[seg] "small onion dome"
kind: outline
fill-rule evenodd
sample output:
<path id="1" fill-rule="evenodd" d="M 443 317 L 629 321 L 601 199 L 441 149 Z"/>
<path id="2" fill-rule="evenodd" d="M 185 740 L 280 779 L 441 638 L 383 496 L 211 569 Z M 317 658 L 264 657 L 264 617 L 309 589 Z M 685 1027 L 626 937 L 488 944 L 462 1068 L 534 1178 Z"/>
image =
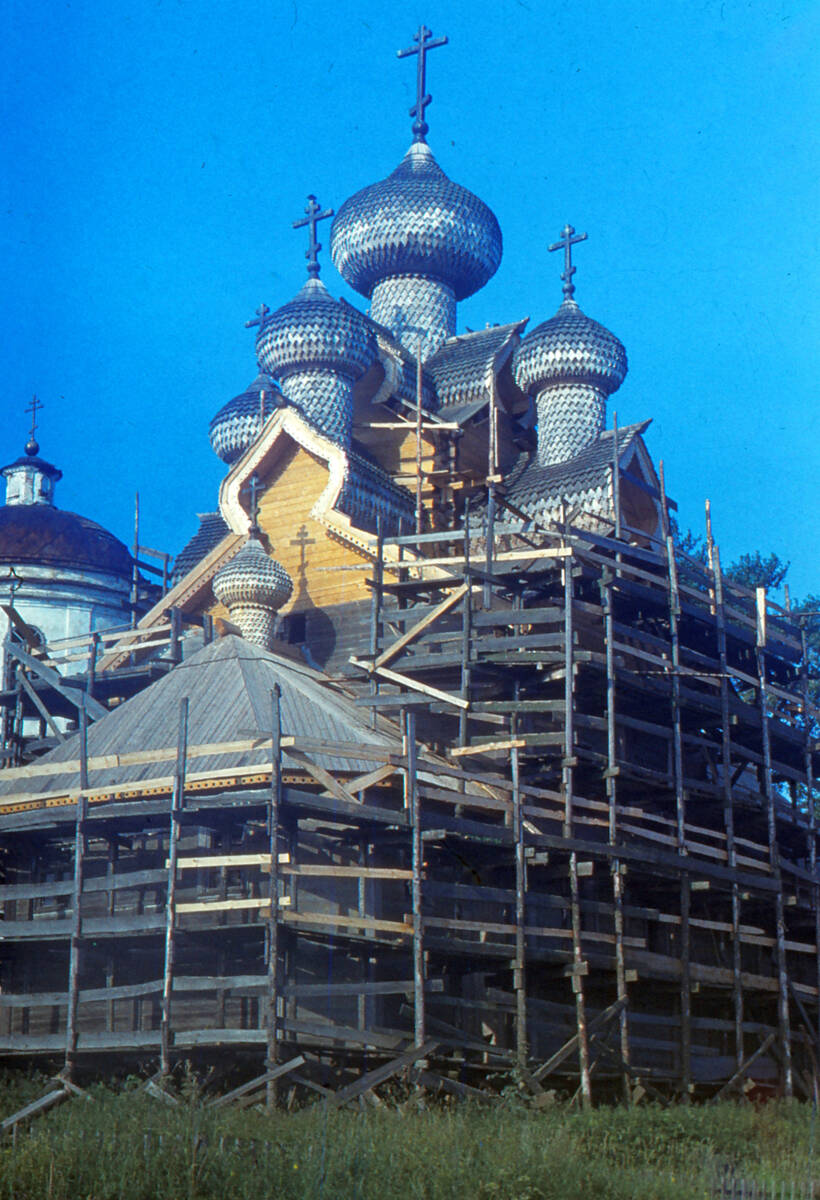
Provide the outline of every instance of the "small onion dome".
<path id="1" fill-rule="evenodd" d="M 516 385 L 527 393 L 537 393 L 550 384 L 569 381 L 584 382 L 608 395 L 615 392 L 624 380 L 628 369 L 625 349 L 619 339 L 599 323 L 587 317 L 572 298 L 566 298 L 555 315 L 535 328 L 524 337 L 514 353 L 513 368 Z"/>
<path id="2" fill-rule="evenodd" d="M 453 290 L 456 300 L 466 299 L 484 285 L 498 269 L 502 254 L 502 238 L 499 224 L 489 207 L 470 191 L 450 180 L 439 166 L 426 143 L 413 143 L 400 164 L 387 178 L 362 189 L 342 204 L 331 226 L 331 252 L 333 262 L 349 286 L 368 298 L 379 280 L 400 275 L 417 275 L 439 280 Z"/>
<path id="3" fill-rule="evenodd" d="M 262 368 L 279 381 L 290 374 L 313 368 L 325 368 L 356 380 L 376 361 L 377 353 L 373 332 L 365 319 L 354 307 L 335 301 L 319 278 L 309 278 L 294 299 L 268 316 L 260 328 L 256 344 L 257 355 Z"/>
<path id="4" fill-rule="evenodd" d="M 264 422 L 274 409 L 283 403 L 283 398 L 277 384 L 264 373 L 260 373 L 247 389 L 227 402 L 210 421 L 209 438 L 214 451 L 225 463 L 232 464 L 256 438 Z"/>
<path id="5" fill-rule="evenodd" d="M 294 582 L 283 566 L 267 555 L 258 539 L 253 534 L 236 555 L 215 574 L 212 586 L 216 599 L 227 607 L 231 619 L 238 627 L 243 638 L 269 649 L 273 642 L 277 612 L 291 597 Z"/>

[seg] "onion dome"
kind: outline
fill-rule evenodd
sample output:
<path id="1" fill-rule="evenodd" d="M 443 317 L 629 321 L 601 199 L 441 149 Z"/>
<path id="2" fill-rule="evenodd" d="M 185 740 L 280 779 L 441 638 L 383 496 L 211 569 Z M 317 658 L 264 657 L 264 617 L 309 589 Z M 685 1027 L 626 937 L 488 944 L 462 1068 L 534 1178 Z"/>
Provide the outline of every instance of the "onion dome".
<path id="1" fill-rule="evenodd" d="M 363 296 L 370 297 L 375 285 L 385 277 L 410 274 L 434 278 L 452 288 L 457 301 L 465 299 L 481 288 L 497 270 L 502 254 L 502 238 L 498 222 L 489 207 L 469 190 L 450 180 L 439 166 L 426 142 L 414 142 L 397 168 L 385 179 L 362 189 L 342 204 L 331 226 L 331 257 L 346 282 Z"/>
<path id="2" fill-rule="evenodd" d="M 415 141 L 397 168 L 385 179 L 362 189 L 343 203 L 331 227 L 331 253 L 334 264 L 350 287 L 372 300 L 372 318 L 390 329 L 412 353 L 423 330 L 427 333 L 425 357 L 455 332 L 455 303 L 478 291 L 496 272 L 502 256 L 502 236 L 497 220 L 488 206 L 471 192 L 448 178 L 424 141 Z"/>
<path id="3" fill-rule="evenodd" d="M 566 225 L 561 240 L 550 246 L 549 251 L 563 249 L 565 253 L 564 299 L 555 316 L 539 325 L 524 337 L 513 355 L 513 375 L 518 388 L 536 397 L 539 462 L 546 464 L 566 461 L 576 455 L 599 436 L 605 426 L 607 398 L 619 388 L 627 373 L 626 351 L 618 338 L 603 326 L 585 315 L 573 298 L 575 288 L 572 280 L 576 270 L 571 264 L 571 246 L 587 238 L 586 234 L 576 235 L 572 226 Z"/>
<path id="4" fill-rule="evenodd" d="M 349 447 L 352 431 L 352 384 L 376 361 L 377 349 L 372 328 L 365 318 L 352 306 L 334 300 L 318 277 L 311 276 L 292 301 L 266 317 L 261 325 L 256 344 L 260 367 L 279 383 L 287 400 L 303 412 L 304 416 L 330 439 Z"/>
<path id="5" fill-rule="evenodd" d="M 627 361 L 625 349 L 617 337 L 596 321 L 586 316 L 572 297 L 567 297 L 554 316 L 541 324 L 524 337 L 515 352 L 513 366 L 516 383 L 523 390 L 535 393 L 549 383 L 575 381 L 589 383 L 610 395 L 618 389 L 627 374 Z"/>
<path id="6" fill-rule="evenodd" d="M 215 574 L 212 586 L 216 599 L 227 607 L 232 622 L 236 624 L 245 639 L 267 648 L 273 644 L 277 612 L 291 597 L 294 582 L 282 565 L 267 555 L 257 537 L 253 533 L 237 554 Z"/>
<path id="7" fill-rule="evenodd" d="M 225 463 L 232 464 L 256 438 L 269 414 L 283 402 L 282 393 L 273 380 L 261 371 L 247 389 L 227 402 L 210 421 L 209 436 L 213 450 Z"/>

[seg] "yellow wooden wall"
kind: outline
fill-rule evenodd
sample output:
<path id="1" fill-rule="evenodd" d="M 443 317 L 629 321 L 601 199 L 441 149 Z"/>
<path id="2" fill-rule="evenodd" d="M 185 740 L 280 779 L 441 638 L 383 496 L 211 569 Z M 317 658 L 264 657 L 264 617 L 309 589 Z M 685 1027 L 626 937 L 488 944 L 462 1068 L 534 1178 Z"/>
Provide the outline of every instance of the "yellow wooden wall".
<path id="1" fill-rule="evenodd" d="M 325 526 L 311 516 L 311 511 L 328 482 L 328 467 L 324 462 L 288 439 L 287 448 L 261 479 L 264 489 L 259 504 L 259 526 L 271 543 L 273 557 L 285 567 L 294 581 L 293 597 L 282 613 L 328 607 L 370 598 L 364 581 L 368 571 L 335 571 L 329 568 L 367 563 L 366 557 L 331 536 Z M 215 616 L 228 617 L 224 607 L 212 602 L 209 612 Z"/>

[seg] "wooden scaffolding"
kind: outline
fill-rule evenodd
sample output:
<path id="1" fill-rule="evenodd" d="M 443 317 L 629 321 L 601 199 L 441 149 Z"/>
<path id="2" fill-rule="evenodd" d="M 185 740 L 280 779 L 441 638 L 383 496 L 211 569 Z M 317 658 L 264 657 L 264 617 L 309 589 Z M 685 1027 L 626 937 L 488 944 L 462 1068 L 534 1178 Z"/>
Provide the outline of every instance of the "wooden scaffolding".
<path id="1" fill-rule="evenodd" d="M 810 1096 L 816 1086 L 820 981 L 820 879 L 817 868 L 815 711 L 810 703 L 805 639 L 793 614 L 724 578 L 716 546 L 706 566 L 675 551 L 670 538 L 640 547 L 569 525 L 542 527 L 509 509 L 500 494 L 460 530 L 378 540 L 372 567 L 371 637 L 353 663 L 359 683 L 349 699 L 374 735 L 349 744 L 313 740 L 283 726 L 278 689 L 270 688 L 269 719 L 240 745 L 190 745 L 188 702 L 182 701 L 164 753 L 133 747 L 133 759 L 152 767 L 138 782 L 96 782 L 106 772 L 134 764 L 89 756 L 83 709 L 70 788 L 31 791 L 43 763 L 7 769 L 0 810 L 3 867 L 0 1055 L 59 1057 L 70 1071 L 80 1060 L 157 1057 L 163 1070 L 192 1055 L 264 1061 L 267 1074 L 299 1059 L 289 1078 L 319 1091 L 357 1074 L 361 1090 L 414 1062 L 422 1084 L 462 1093 L 513 1077 L 536 1098 L 555 1084 L 588 1101 L 596 1094 L 707 1096 L 762 1082 Z M 220 752 L 238 756 L 229 769 L 197 766 Z"/>

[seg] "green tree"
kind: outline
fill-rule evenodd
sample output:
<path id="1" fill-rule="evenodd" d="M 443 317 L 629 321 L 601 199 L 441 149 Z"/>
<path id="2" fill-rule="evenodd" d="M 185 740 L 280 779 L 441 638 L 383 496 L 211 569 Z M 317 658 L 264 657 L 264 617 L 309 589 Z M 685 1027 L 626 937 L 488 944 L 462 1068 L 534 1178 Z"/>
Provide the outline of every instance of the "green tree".
<path id="1" fill-rule="evenodd" d="M 725 569 L 725 575 L 735 582 L 750 588 L 765 587 L 774 591 L 782 586 L 791 563 L 782 561 L 776 553 L 772 552 L 764 557 L 759 550 L 752 553 L 743 554 Z"/>

